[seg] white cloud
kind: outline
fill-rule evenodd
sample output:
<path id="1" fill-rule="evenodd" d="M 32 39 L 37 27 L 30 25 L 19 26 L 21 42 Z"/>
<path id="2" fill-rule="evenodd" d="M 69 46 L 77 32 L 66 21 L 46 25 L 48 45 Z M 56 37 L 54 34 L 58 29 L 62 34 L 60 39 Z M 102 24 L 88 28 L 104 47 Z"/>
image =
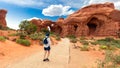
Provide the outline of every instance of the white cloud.
<path id="1" fill-rule="evenodd" d="M 43 19 L 36 17 L 32 17 L 34 18 L 24 19 L 29 21 L 33 20 L 31 19 L 41 20 Z"/>
<path id="2" fill-rule="evenodd" d="M 0 2 L 4 2 L 17 5 L 24 6 L 40 6 L 45 4 L 41 1 L 35 0 L 0 0 Z"/>
<path id="3" fill-rule="evenodd" d="M 57 16 L 68 15 L 74 12 L 73 10 L 68 10 L 72 7 L 68 6 L 64 6 L 60 4 L 61 5 L 51 5 L 44 9 L 43 8 L 42 14 L 46 16 Z"/>
<path id="4" fill-rule="evenodd" d="M 90 0 L 89 3 L 89 4 L 100 3 L 110 2 L 114 3 L 116 9 L 120 9 L 120 0 Z"/>

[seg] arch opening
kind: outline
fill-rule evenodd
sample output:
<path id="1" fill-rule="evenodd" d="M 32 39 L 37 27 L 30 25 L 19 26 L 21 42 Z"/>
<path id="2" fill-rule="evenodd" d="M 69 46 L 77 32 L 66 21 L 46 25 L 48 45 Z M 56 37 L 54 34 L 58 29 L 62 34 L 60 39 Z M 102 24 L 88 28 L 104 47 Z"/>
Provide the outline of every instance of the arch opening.
<path id="1" fill-rule="evenodd" d="M 89 30 L 88 35 L 94 35 L 98 25 L 99 21 L 97 18 L 92 18 L 87 24 Z"/>
<path id="2" fill-rule="evenodd" d="M 74 25 L 74 31 L 76 31 L 78 27 L 78 25 Z"/>

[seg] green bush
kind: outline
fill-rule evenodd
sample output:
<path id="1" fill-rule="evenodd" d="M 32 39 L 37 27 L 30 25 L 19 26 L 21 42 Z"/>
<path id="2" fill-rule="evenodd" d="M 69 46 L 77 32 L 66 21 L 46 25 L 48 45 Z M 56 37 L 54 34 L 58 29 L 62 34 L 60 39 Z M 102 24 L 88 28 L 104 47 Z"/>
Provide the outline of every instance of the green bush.
<path id="1" fill-rule="evenodd" d="M 25 38 L 27 35 L 27 33 L 22 31 L 17 34 L 20 38 L 21 39 L 25 39 Z"/>
<path id="2" fill-rule="evenodd" d="M 80 39 L 81 40 L 86 40 L 85 36 L 81 36 Z"/>
<path id="3" fill-rule="evenodd" d="M 98 48 L 103 49 L 107 49 L 109 48 L 105 45 L 102 45 Z"/>
<path id="4" fill-rule="evenodd" d="M 83 45 L 83 47 L 81 47 L 81 51 L 89 51 L 89 47 L 87 45 Z"/>
<path id="5" fill-rule="evenodd" d="M 46 28 L 42 28 L 41 31 L 41 32 L 45 33 L 48 33 L 50 31 Z"/>
<path id="6" fill-rule="evenodd" d="M 8 36 L 18 36 L 18 33 L 11 33 L 13 34 L 9 34 Z"/>
<path id="7" fill-rule="evenodd" d="M 28 33 L 26 34 L 31 34 L 37 31 L 37 26 L 31 22 L 26 20 L 22 21 L 19 25 L 20 30 L 25 31 Z"/>
<path id="8" fill-rule="evenodd" d="M 56 40 L 59 40 L 57 41 L 61 40 L 60 36 L 56 36 Z"/>
<path id="9" fill-rule="evenodd" d="M 93 45 L 97 45 L 99 43 L 95 42 L 89 42 Z"/>
<path id="10" fill-rule="evenodd" d="M 75 38 L 71 39 L 70 38 L 70 42 L 75 43 L 77 42 L 77 39 Z"/>
<path id="11" fill-rule="evenodd" d="M 120 64 L 120 55 L 116 55 L 112 58 L 114 58 L 114 62 L 118 64 Z"/>
<path id="12" fill-rule="evenodd" d="M 42 41 L 45 36 L 44 37 L 44 33 L 38 32 L 40 33 L 35 32 L 34 34 L 29 35 L 29 37 L 33 40 L 41 40 Z"/>
<path id="13" fill-rule="evenodd" d="M 72 39 L 76 38 L 75 35 L 68 35 L 67 37 L 70 39 Z"/>
<path id="14" fill-rule="evenodd" d="M 16 42 L 23 45 L 27 46 L 31 46 L 29 45 L 31 44 L 29 40 L 21 39 L 17 39 Z"/>
<path id="15" fill-rule="evenodd" d="M 31 34 L 29 37 L 33 40 L 38 40 L 39 38 L 39 34 L 37 33 L 33 33 L 35 34 Z"/>
<path id="16" fill-rule="evenodd" d="M 114 46 L 120 48 L 120 40 L 116 40 L 112 38 L 106 38 L 104 39 L 100 39 L 96 41 L 91 43 L 91 44 L 95 44 L 96 46 L 96 44 L 109 46 L 113 48 Z"/>
<path id="17" fill-rule="evenodd" d="M 96 63 L 99 63 L 97 65 L 98 67 L 96 68 L 119 68 L 120 60 L 120 54 L 117 55 L 113 53 L 114 52 L 110 50 L 106 50 L 105 55 L 105 56 L 104 60 L 100 60 Z M 110 64 L 109 65 L 109 63 L 110 63 Z"/>
<path id="18" fill-rule="evenodd" d="M 89 45 L 89 42 L 84 40 L 80 40 L 80 44 L 81 43 L 84 45 Z"/>
<path id="19" fill-rule="evenodd" d="M 3 42 L 7 39 L 3 36 L 0 36 L 0 41 L 4 41 Z"/>

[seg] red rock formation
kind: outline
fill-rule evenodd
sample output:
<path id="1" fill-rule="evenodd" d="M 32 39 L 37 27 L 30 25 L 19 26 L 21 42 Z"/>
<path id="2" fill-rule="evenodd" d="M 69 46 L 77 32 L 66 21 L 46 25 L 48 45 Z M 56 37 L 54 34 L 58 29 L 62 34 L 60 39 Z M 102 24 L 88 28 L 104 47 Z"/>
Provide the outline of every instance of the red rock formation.
<path id="1" fill-rule="evenodd" d="M 29 22 L 31 22 L 37 26 L 37 30 L 40 31 L 41 27 L 42 20 L 38 19 L 40 20 L 33 19 Z"/>
<path id="2" fill-rule="evenodd" d="M 94 4 L 84 7 L 81 9 L 70 15 L 65 19 L 64 18 L 60 18 L 55 22 L 53 22 L 49 20 L 42 20 L 42 23 L 40 20 L 40 24 L 38 21 L 34 21 L 37 26 L 38 26 L 40 30 L 43 28 L 47 28 L 47 26 L 49 26 L 53 32 L 57 33 L 64 37 L 65 36 L 69 35 L 82 36 L 117 36 L 117 33 L 116 32 L 120 31 L 120 11 L 115 9 L 113 3 L 105 3 L 103 4 Z"/>
<path id="3" fill-rule="evenodd" d="M 64 24 L 62 28 L 62 31 L 61 35 L 64 36 L 68 35 L 83 36 L 92 36 L 90 35 L 95 36 L 115 36 L 117 35 L 116 32 L 117 31 L 120 29 L 119 25 L 120 21 L 120 11 L 115 9 L 113 3 L 107 3 L 103 4 L 95 4 L 87 6 L 81 9 L 70 15 L 64 20 Z"/>
<path id="4" fill-rule="evenodd" d="M 0 25 L 4 26 L 2 27 L 7 27 L 6 20 L 5 19 L 7 11 L 3 9 L 0 9 Z"/>
<path id="5" fill-rule="evenodd" d="M 51 31 L 56 33 L 57 34 L 61 34 L 62 30 L 63 22 L 64 22 L 64 18 L 60 18 L 52 25 L 55 25 L 51 27 Z"/>
<path id="6" fill-rule="evenodd" d="M 51 25 L 56 23 L 50 20 L 39 20 L 33 19 L 29 22 L 31 22 L 37 26 L 38 30 L 39 31 L 43 29 L 44 28 L 48 28 L 48 26 L 52 28 L 52 26 Z"/>

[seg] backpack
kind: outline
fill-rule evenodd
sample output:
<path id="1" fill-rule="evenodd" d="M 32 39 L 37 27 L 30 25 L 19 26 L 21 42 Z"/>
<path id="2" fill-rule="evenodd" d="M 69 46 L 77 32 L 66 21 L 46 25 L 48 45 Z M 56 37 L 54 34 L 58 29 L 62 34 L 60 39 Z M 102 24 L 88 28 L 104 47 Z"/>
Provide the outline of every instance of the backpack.
<path id="1" fill-rule="evenodd" d="M 48 41 L 46 37 L 43 41 L 44 44 L 48 44 Z"/>

